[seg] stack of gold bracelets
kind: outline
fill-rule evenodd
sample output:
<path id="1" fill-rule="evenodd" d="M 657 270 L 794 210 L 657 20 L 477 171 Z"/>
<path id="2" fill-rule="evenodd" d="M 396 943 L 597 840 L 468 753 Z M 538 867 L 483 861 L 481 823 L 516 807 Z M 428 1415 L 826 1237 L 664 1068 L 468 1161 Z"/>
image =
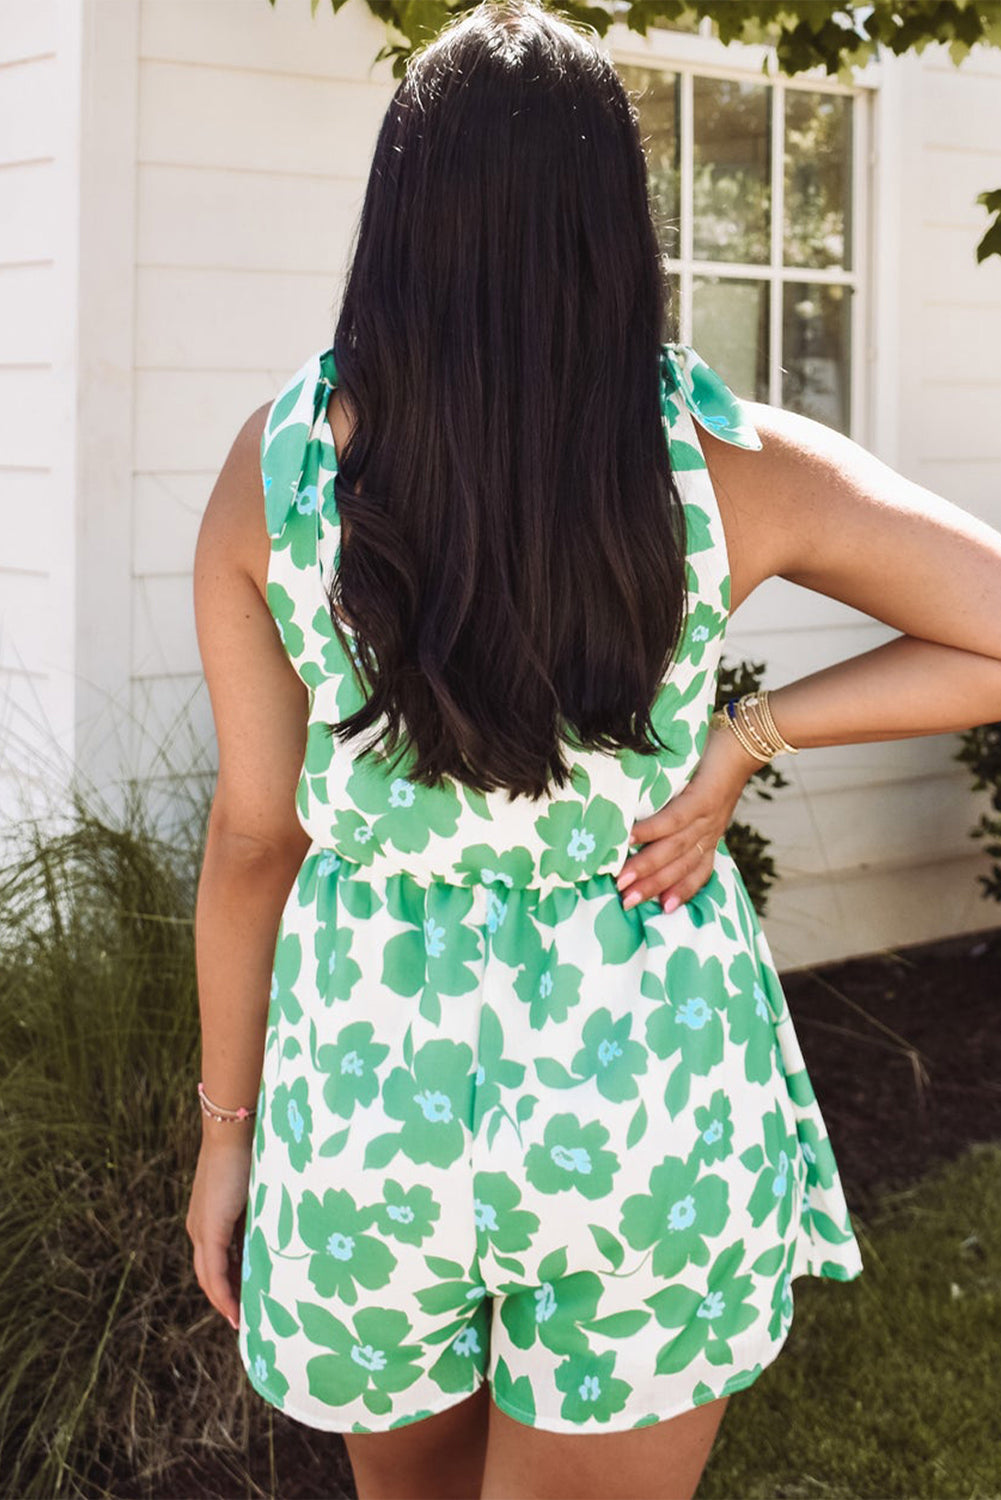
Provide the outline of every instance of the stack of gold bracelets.
<path id="1" fill-rule="evenodd" d="M 799 754 L 799 749 L 789 744 L 776 729 L 769 705 L 769 694 L 766 689 L 728 700 L 725 706 L 714 713 L 710 722 L 717 728 L 727 727 L 732 732 L 748 754 L 764 763 L 781 753 Z"/>

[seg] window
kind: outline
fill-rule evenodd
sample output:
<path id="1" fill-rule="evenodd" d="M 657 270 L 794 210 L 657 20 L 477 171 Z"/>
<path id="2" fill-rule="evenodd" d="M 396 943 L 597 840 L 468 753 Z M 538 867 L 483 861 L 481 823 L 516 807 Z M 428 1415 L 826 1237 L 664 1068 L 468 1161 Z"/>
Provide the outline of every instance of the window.
<path id="1" fill-rule="evenodd" d="M 855 427 L 853 365 L 862 327 L 858 270 L 861 244 L 857 162 L 865 159 L 860 133 L 866 122 L 861 90 L 722 72 L 687 65 L 655 67 L 622 62 L 617 68 L 637 106 L 649 166 L 651 198 L 672 292 L 670 324 L 662 336 L 691 343 L 742 395 L 802 412 L 850 435 Z"/>

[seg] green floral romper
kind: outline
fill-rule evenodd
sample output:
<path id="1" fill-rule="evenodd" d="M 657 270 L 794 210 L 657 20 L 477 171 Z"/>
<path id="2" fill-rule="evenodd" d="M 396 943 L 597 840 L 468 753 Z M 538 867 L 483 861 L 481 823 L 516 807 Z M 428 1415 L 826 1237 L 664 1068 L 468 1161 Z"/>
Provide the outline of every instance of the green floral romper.
<path id="1" fill-rule="evenodd" d="M 453 781 L 431 790 L 370 762 L 325 732 L 361 703 L 353 661 L 335 638 L 323 585 L 337 567 L 340 531 L 334 496 L 335 450 L 325 408 L 337 376 L 331 351 L 312 357 L 273 401 L 261 444 L 265 511 L 272 546 L 267 596 L 284 647 L 309 693 L 308 740 L 296 797 L 299 820 L 313 839 L 282 912 L 274 960 L 244 1238 L 239 1349 L 250 1383 L 268 1402 L 313 1428 L 382 1432 L 446 1409 L 489 1380 L 494 1401 L 516 1420 L 554 1432 L 610 1432 L 648 1425 L 749 1385 L 778 1354 L 793 1318 L 792 1281 L 803 1274 L 850 1281 L 863 1269 L 837 1167 L 767 942 L 725 841 L 719 842 L 712 879 L 670 915 L 653 898 L 624 911 L 614 878 L 629 853 L 632 822 L 652 814 L 689 781 L 705 742 L 728 613 L 729 581 L 724 533 L 695 423 L 745 449 L 762 446 L 738 399 L 689 345 L 671 343 L 660 351 L 664 432 L 687 511 L 689 618 L 681 648 L 657 695 L 653 721 L 672 748 L 656 756 L 588 751 L 576 757 L 572 788 L 538 802 L 479 793 Z"/>

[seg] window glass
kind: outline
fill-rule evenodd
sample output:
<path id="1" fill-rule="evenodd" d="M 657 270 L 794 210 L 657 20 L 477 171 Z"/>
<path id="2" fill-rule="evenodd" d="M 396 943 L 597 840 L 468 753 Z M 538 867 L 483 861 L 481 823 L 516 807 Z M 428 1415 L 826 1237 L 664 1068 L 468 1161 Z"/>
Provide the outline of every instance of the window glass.
<path id="1" fill-rule="evenodd" d="M 790 283 L 784 286 L 783 316 L 782 406 L 815 418 L 847 434 L 850 422 L 851 314 L 851 286 L 822 283 Z"/>
<path id="2" fill-rule="evenodd" d="M 701 356 L 715 369 L 719 370 L 736 390 L 755 400 L 767 401 L 769 386 L 769 282 L 759 279 L 740 279 L 729 277 L 695 277 L 693 289 L 693 336 L 691 342 Z"/>
<path id="3" fill-rule="evenodd" d="M 696 258 L 751 264 L 768 263 L 770 252 L 770 86 L 738 80 L 696 76 L 694 80 L 694 105 L 693 250 Z"/>
<path id="4" fill-rule="evenodd" d="M 847 269 L 851 267 L 851 197 L 853 101 L 850 96 L 788 88 L 785 97 L 784 202 L 784 260 L 789 266 L 817 268 L 839 267 Z"/>

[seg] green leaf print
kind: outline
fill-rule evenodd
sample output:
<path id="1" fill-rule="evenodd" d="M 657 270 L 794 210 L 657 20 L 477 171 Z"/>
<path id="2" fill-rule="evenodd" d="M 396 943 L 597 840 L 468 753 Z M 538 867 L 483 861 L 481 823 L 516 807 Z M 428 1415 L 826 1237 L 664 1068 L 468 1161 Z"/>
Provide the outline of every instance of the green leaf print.
<path id="1" fill-rule="evenodd" d="M 514 982 L 514 990 L 519 999 L 529 1005 L 529 1025 L 534 1030 L 539 1030 L 550 1021 L 559 1024 L 566 1020 L 569 1010 L 579 1003 L 583 971 L 577 965 L 559 962 L 558 953 L 555 943 L 544 951 L 540 942 L 538 957 L 521 969 Z"/>
<path id="2" fill-rule="evenodd" d="M 261 1228 L 256 1224 L 244 1235 L 241 1270 L 241 1314 L 251 1329 L 259 1329 L 261 1321 L 263 1296 L 270 1291 L 272 1270 L 271 1255 Z"/>
<path id="3" fill-rule="evenodd" d="M 829 1139 L 826 1134 L 822 1134 L 816 1123 L 811 1120 L 802 1120 L 798 1125 L 800 1148 L 807 1165 L 806 1178 L 807 1187 L 828 1189 L 833 1186 L 837 1175 L 837 1165 Z"/>
<path id="4" fill-rule="evenodd" d="M 472 1391 L 486 1367 L 488 1355 L 490 1314 L 488 1304 L 481 1303 L 474 1314 L 472 1321 L 462 1325 L 428 1371 L 429 1375 L 442 1390 L 449 1392 Z"/>
<path id="5" fill-rule="evenodd" d="M 583 1028 L 582 1045 L 572 1060 L 572 1068 L 582 1081 L 593 1077 L 600 1094 L 611 1102 L 617 1103 L 637 1097 L 640 1089 L 636 1078 L 647 1070 L 647 1053 L 645 1048 L 629 1036 L 633 1018 L 629 1012 L 615 1021 L 608 1007 L 602 1007 L 590 1015 Z"/>
<path id="6" fill-rule="evenodd" d="M 707 1106 L 697 1106 L 694 1112 L 695 1123 L 699 1133 L 693 1146 L 692 1159 L 707 1164 L 726 1159 L 733 1151 L 732 1143 L 734 1131 L 729 1097 L 723 1089 L 714 1091 Z"/>
<path id="7" fill-rule="evenodd" d="M 537 1190 L 546 1194 L 575 1191 L 590 1200 L 605 1196 L 610 1191 L 613 1177 L 620 1167 L 616 1153 L 602 1149 L 609 1138 L 609 1131 L 598 1121 L 583 1123 L 572 1113 L 553 1115 L 546 1124 L 543 1141 L 532 1145 L 526 1154 L 525 1167 L 527 1178 Z"/>
<path id="8" fill-rule="evenodd" d="M 299 1326 L 295 1319 L 283 1306 L 267 1295 L 263 1293 L 262 1300 L 264 1309 L 275 1333 L 282 1337 L 289 1337 L 298 1331 Z"/>
<path id="9" fill-rule="evenodd" d="M 646 1024 L 647 1043 L 657 1056 L 665 1060 L 680 1053 L 680 1060 L 665 1095 L 666 1103 L 674 1116 L 687 1100 L 689 1079 L 692 1075 L 705 1076 L 723 1059 L 724 1035 L 720 1010 L 725 998 L 723 971 L 721 961 L 713 955 L 702 963 L 693 948 L 681 946 L 669 958 L 666 968 L 666 1001 L 649 1014 Z"/>
<path id="10" fill-rule="evenodd" d="M 627 833 L 621 810 L 607 798 L 596 796 L 586 803 L 566 799 L 555 802 L 550 810 L 535 820 L 535 829 L 547 847 L 540 860 L 541 876 L 555 874 L 567 881 L 577 881 L 598 869 L 622 843 Z"/>
<path id="11" fill-rule="evenodd" d="M 302 958 L 302 948 L 299 936 L 295 932 L 279 936 L 276 946 L 272 974 L 270 994 L 269 1024 L 273 1026 L 281 1015 L 292 1024 L 301 1021 L 303 1012 L 293 990 L 300 974 Z"/>
<path id="12" fill-rule="evenodd" d="M 510 888 L 521 888 L 531 885 L 535 873 L 534 858 L 526 848 L 519 846 L 500 852 L 489 844 L 478 844 L 464 847 L 459 857 L 452 862 L 455 875 L 468 877 L 466 883 L 482 883 L 489 884 L 498 881 L 506 882 Z"/>
<path id="13" fill-rule="evenodd" d="M 283 1083 L 276 1086 L 271 1101 L 271 1124 L 276 1135 L 287 1145 L 290 1164 L 295 1171 L 302 1172 L 307 1162 L 313 1158 L 311 1136 L 313 1121 L 312 1111 L 308 1101 L 308 1083 L 306 1077 L 302 1075 L 289 1086 Z"/>
<path id="14" fill-rule="evenodd" d="M 610 898 L 600 910 L 594 922 L 595 935 L 601 947 L 604 964 L 614 965 L 628 962 L 644 943 L 644 921 L 640 913 L 643 908 L 649 906 L 653 897 L 626 911 L 622 906 L 620 897 L 616 894 Z"/>
<path id="15" fill-rule="evenodd" d="M 318 1048 L 317 1064 L 321 1072 L 327 1075 L 323 1088 L 324 1100 L 332 1112 L 348 1119 L 352 1117 L 356 1104 L 365 1107 L 371 1104 L 379 1092 L 378 1066 L 390 1052 L 387 1044 L 374 1042 L 374 1026 L 369 1021 L 358 1021 L 341 1028 L 335 1045 L 324 1045 Z"/>
<path id="16" fill-rule="evenodd" d="M 559 1365 L 554 1377 L 556 1387 L 566 1393 L 560 1409 L 564 1418 L 575 1423 L 608 1422 L 612 1416 L 624 1409 L 633 1388 L 613 1375 L 617 1355 L 613 1352 L 600 1355 L 589 1352 L 573 1356 Z"/>
<path id="17" fill-rule="evenodd" d="M 474 1133 L 488 1112 L 502 1104 L 502 1092 L 520 1086 L 525 1078 L 526 1065 L 504 1056 L 504 1037 L 500 1019 L 488 1002 L 481 1004 L 478 1044 L 478 1064 L 475 1075 L 475 1107 L 473 1121 Z"/>
<path id="18" fill-rule="evenodd" d="M 259 1329 L 249 1328 L 247 1339 L 247 1365 L 248 1375 L 254 1387 L 274 1405 L 281 1409 L 289 1388 L 289 1382 L 277 1367 L 275 1343 L 262 1338 Z"/>
<path id="19" fill-rule="evenodd" d="M 709 515 L 700 507 L 693 503 L 685 503 L 685 514 L 687 541 L 686 551 L 689 555 L 709 549 L 713 544 Z"/>
<path id="20" fill-rule="evenodd" d="M 745 1076 L 749 1082 L 766 1083 L 771 1077 L 777 1044 L 766 993 L 761 983 L 756 965 L 747 953 L 741 953 L 731 963 L 728 973 L 731 989 L 726 1001 L 730 1040 L 745 1048 L 744 1061 Z"/>
<path id="21" fill-rule="evenodd" d="M 447 837 L 455 833 L 461 808 L 457 793 L 447 784 L 432 789 L 417 784 L 394 772 L 388 762 L 367 755 L 354 761 L 346 786 L 346 796 L 356 807 L 374 816 L 373 831 L 378 840 L 403 852 L 422 852 L 427 846 L 432 833 Z"/>
<path id="22" fill-rule="evenodd" d="M 397 1259 L 382 1240 L 367 1232 L 375 1216 L 375 1209 L 358 1209 L 353 1198 L 345 1189 L 327 1189 L 321 1200 L 308 1188 L 298 1203 L 298 1223 L 300 1238 L 314 1253 L 310 1259 L 308 1273 L 310 1281 L 323 1298 L 337 1297 L 349 1305 L 357 1301 L 356 1283 L 369 1290 L 386 1286 Z"/>
<path id="23" fill-rule="evenodd" d="M 383 1087 L 383 1103 L 386 1114 L 402 1123 L 400 1147 L 414 1163 L 429 1163 L 441 1167 L 450 1166 L 462 1153 L 466 1134 L 470 1129 L 472 1105 L 472 1051 L 467 1043 L 457 1043 L 443 1038 L 429 1041 L 417 1051 L 412 1069 L 394 1067 Z"/>
<path id="24" fill-rule="evenodd" d="M 592 1326 L 602 1293 L 601 1278 L 592 1272 L 582 1271 L 569 1276 L 541 1278 L 539 1286 L 520 1290 L 503 1298 L 500 1305 L 501 1320 L 513 1344 L 523 1350 L 531 1348 L 536 1338 L 553 1353 L 567 1355 L 585 1355 L 589 1348 L 587 1337 L 582 1330 L 583 1325 Z"/>
<path id="25" fill-rule="evenodd" d="M 288 1190 L 283 1183 L 281 1195 L 281 1204 L 279 1216 L 277 1233 L 278 1237 L 278 1248 L 284 1250 L 290 1241 L 294 1225 L 292 1203 Z"/>
<path id="26" fill-rule="evenodd" d="M 739 1274 L 746 1247 L 742 1240 L 720 1252 L 710 1269 L 705 1293 L 680 1285 L 669 1286 L 645 1299 L 661 1327 L 681 1329 L 680 1333 L 663 1345 L 657 1356 L 656 1369 L 658 1374 L 676 1373 L 691 1364 L 703 1351 L 711 1363 L 724 1363 L 732 1358 L 729 1340 L 752 1324 L 760 1315 L 759 1309 L 749 1303 L 754 1284 L 752 1276 Z"/>
<path id="27" fill-rule="evenodd" d="M 355 936 L 350 928 L 336 925 L 336 899 L 326 891 L 321 891 L 317 903 L 318 926 L 314 938 L 318 992 L 327 1006 L 350 998 L 361 977 L 361 968 L 350 952 Z"/>
<path id="28" fill-rule="evenodd" d="M 305 648 L 305 638 L 302 629 L 294 621 L 294 603 L 284 586 L 270 580 L 266 587 L 266 599 L 274 619 L 279 636 L 290 657 L 300 658 Z"/>
<path id="29" fill-rule="evenodd" d="M 513 1410 L 523 1417 L 534 1419 L 535 1413 L 534 1395 L 529 1377 L 523 1374 L 513 1381 L 510 1372 L 503 1358 L 498 1358 L 494 1374 L 494 1394 L 501 1408 Z"/>
<path id="30" fill-rule="evenodd" d="M 764 1145 L 764 1163 L 747 1206 L 754 1228 L 760 1227 L 773 1212 L 777 1214 L 776 1227 L 779 1235 L 784 1235 L 791 1219 L 798 1184 L 795 1171 L 797 1148 L 797 1136 L 788 1127 L 780 1106 L 777 1102 L 774 1109 L 765 1114 L 763 1121 Z M 752 1165 L 748 1153 L 742 1153 L 741 1160 L 746 1165 Z"/>
<path id="31" fill-rule="evenodd" d="M 366 1307 L 354 1314 L 354 1335 L 347 1332 L 347 1347 L 342 1333 L 338 1332 L 334 1352 L 317 1355 L 306 1362 L 309 1393 L 326 1406 L 341 1406 L 355 1400 L 371 1389 L 386 1393 L 396 1393 L 409 1387 L 420 1377 L 422 1348 L 419 1343 L 408 1344 L 404 1341 L 412 1331 L 409 1319 L 398 1310 Z M 298 1306 L 304 1330 L 311 1342 L 330 1348 L 330 1325 L 337 1322 L 321 1307 L 301 1302 Z"/>
<path id="32" fill-rule="evenodd" d="M 714 1175 L 699 1176 L 700 1163 L 667 1155 L 652 1171 L 649 1180 L 649 1192 L 630 1195 L 623 1202 L 620 1229 L 625 1240 L 635 1249 L 645 1250 L 653 1246 L 652 1269 L 656 1276 L 674 1277 L 689 1263 L 705 1265 L 709 1258 L 707 1240 L 719 1234 L 726 1224 L 728 1208 L 728 1187 L 725 1179 Z"/>
<path id="33" fill-rule="evenodd" d="M 268 425 L 268 434 L 269 438 L 280 428 L 282 423 L 292 412 L 305 386 L 305 379 L 297 381 L 289 390 L 275 401 L 270 413 Z M 308 436 L 308 427 L 302 425 L 292 430 L 298 434 L 297 439 L 304 447 Z"/>
<path id="34" fill-rule="evenodd" d="M 473 1212 L 477 1233 L 478 1253 L 481 1257 L 487 1244 L 496 1253 L 507 1254 L 528 1249 L 540 1223 L 538 1216 L 531 1211 L 519 1208 L 522 1193 L 504 1172 L 476 1171 L 473 1178 Z"/>
<path id="35" fill-rule="evenodd" d="M 615 1235 L 602 1226 L 590 1223 L 588 1227 L 599 1251 L 609 1262 L 613 1270 L 617 1271 L 623 1262 L 625 1254 L 624 1247 Z"/>
<path id="36" fill-rule="evenodd" d="M 419 1246 L 433 1231 L 433 1226 L 440 1219 L 441 1209 L 430 1188 L 423 1184 L 416 1184 L 408 1189 L 392 1178 L 386 1178 L 383 1185 L 384 1202 L 376 1207 L 377 1220 L 381 1233 L 409 1245 Z M 462 1269 L 456 1265 L 453 1271 L 445 1274 L 458 1274 Z M 449 1267 L 455 1263 L 445 1262 Z"/>

